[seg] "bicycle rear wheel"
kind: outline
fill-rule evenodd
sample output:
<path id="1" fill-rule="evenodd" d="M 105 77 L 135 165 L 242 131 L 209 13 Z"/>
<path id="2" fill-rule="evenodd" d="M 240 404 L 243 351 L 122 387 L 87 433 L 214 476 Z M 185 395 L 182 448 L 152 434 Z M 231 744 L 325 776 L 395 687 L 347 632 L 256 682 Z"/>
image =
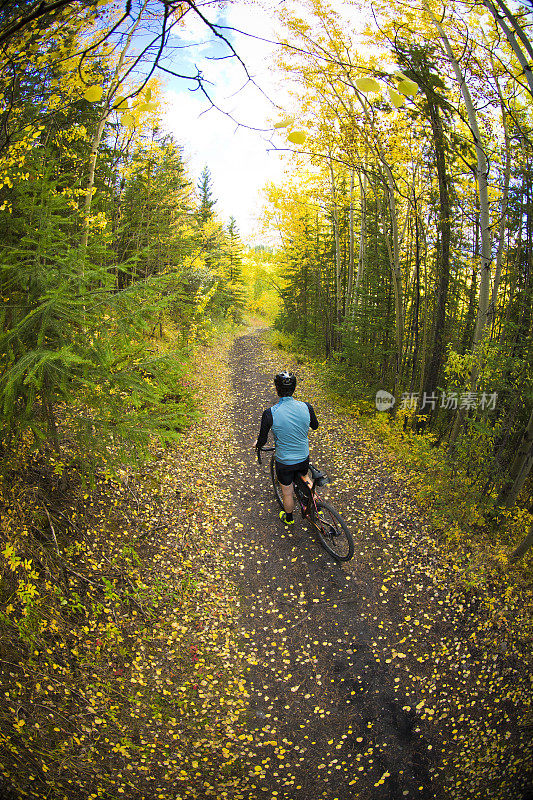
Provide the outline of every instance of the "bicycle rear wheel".
<path id="1" fill-rule="evenodd" d="M 270 465 L 270 470 L 273 488 L 275 497 L 279 505 L 282 509 L 284 508 L 283 503 L 281 486 L 277 478 L 275 463 L 275 455 L 273 454 L 271 458 Z"/>
<path id="2" fill-rule="evenodd" d="M 335 560 L 342 561 L 347 561 L 351 559 L 354 553 L 354 541 L 346 523 L 338 512 L 331 506 L 327 502 L 320 500 L 314 517 L 313 522 L 317 529 L 320 542 L 323 547 Z"/>

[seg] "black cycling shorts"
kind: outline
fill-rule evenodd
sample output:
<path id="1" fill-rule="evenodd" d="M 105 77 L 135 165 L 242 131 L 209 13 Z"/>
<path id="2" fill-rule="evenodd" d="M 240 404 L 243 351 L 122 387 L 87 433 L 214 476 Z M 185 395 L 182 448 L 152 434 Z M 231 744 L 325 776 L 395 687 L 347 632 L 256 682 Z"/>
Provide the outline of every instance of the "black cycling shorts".
<path id="1" fill-rule="evenodd" d="M 309 457 L 302 462 L 292 465 L 288 465 L 282 464 L 276 461 L 276 473 L 279 481 L 282 485 L 289 486 L 296 478 L 296 474 L 305 475 L 309 469 Z"/>

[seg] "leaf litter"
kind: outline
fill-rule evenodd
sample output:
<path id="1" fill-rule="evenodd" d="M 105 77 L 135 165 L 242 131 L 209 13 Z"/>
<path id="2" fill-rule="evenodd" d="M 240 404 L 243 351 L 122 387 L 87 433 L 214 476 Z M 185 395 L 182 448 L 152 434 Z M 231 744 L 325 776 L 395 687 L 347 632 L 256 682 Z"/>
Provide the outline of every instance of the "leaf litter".
<path id="1" fill-rule="evenodd" d="M 265 349 L 256 333 L 236 340 L 232 352 L 235 446 L 234 486 L 236 511 L 245 528 L 235 532 L 236 579 L 243 593 L 245 634 L 249 649 L 250 724 L 254 725 L 256 791 L 262 796 L 299 800 L 317 796 L 326 800 L 401 798 L 526 798 L 531 785 L 533 758 L 531 742 L 531 674 L 530 627 L 517 602 L 459 581 L 461 567 L 440 547 L 422 510 L 410 496 L 408 484 L 377 442 L 357 427 L 352 417 L 333 408 L 308 364 L 296 363 L 290 355 Z M 314 403 L 321 428 L 311 436 L 311 459 L 335 479 L 326 493 L 350 523 L 357 544 L 353 561 L 339 566 L 328 558 L 301 522 L 286 533 L 279 521 L 267 467 L 254 464 L 251 446 L 257 433 L 261 411 L 276 400 L 272 376 L 282 368 L 292 369 L 300 379 L 296 396 Z"/>
<path id="2" fill-rule="evenodd" d="M 143 473 L 124 472 L 120 481 L 105 476 L 67 512 L 86 537 L 68 552 L 70 575 L 63 616 L 50 603 L 47 627 L 37 638 L 28 664 L 36 680 L 24 682 L 6 661 L 2 662 L 1 771 L 23 797 L 187 800 L 194 798 L 305 800 L 439 798 L 503 800 L 527 797 L 532 770 L 531 729 L 531 632 L 516 598 L 496 587 L 464 586 L 462 567 L 441 550 L 428 523 L 387 453 L 346 414 L 332 407 L 309 366 L 264 348 L 256 332 L 237 339 L 228 357 L 228 343 L 198 349 L 195 388 L 204 415 L 175 447 L 159 450 Z M 313 402 L 321 425 L 311 442 L 312 459 L 335 479 L 326 493 L 351 524 L 356 542 L 355 559 L 340 566 L 329 559 L 301 521 L 288 532 L 280 524 L 266 466 L 257 466 L 252 448 L 262 409 L 274 401 L 272 375 L 286 365 L 298 372 L 300 397 Z M 38 584 L 44 605 L 54 587 Z M 4 556 L 18 570 L 15 551 Z"/>

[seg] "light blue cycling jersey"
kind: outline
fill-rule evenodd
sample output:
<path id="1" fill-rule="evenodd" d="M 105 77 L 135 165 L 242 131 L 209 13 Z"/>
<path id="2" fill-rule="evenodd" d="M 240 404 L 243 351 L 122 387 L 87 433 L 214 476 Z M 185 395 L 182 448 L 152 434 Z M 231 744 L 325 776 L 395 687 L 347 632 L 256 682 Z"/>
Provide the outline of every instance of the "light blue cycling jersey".
<path id="1" fill-rule="evenodd" d="M 309 449 L 308 432 L 310 424 L 310 411 L 308 405 L 289 396 L 280 398 L 277 404 L 271 407 L 272 417 L 272 427 L 276 448 L 276 461 L 282 464 L 291 465 L 300 463 L 309 457 Z"/>

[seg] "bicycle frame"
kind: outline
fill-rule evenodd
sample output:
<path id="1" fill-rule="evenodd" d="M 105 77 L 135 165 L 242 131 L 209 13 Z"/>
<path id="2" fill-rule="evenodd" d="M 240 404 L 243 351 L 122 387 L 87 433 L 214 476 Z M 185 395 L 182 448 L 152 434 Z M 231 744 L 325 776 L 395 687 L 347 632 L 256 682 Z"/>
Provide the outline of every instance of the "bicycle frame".
<path id="1" fill-rule="evenodd" d="M 296 496 L 300 504 L 302 516 L 314 523 L 315 515 L 318 511 L 316 500 L 317 496 L 316 491 L 317 481 L 319 476 L 324 477 L 322 473 L 310 464 L 309 470 L 312 477 L 312 483 L 311 487 L 299 474 L 292 484 Z M 258 464 L 262 464 L 261 457 L 261 452 L 275 452 L 275 447 L 257 449 Z M 308 501 L 312 500 L 312 504 Z"/>
<path id="2" fill-rule="evenodd" d="M 295 480 L 291 483 L 303 518 L 309 521 L 317 531 L 320 543 L 329 555 L 338 561 L 346 561 L 353 557 L 354 551 L 354 544 L 352 535 L 348 528 L 344 519 L 330 503 L 317 496 L 316 487 L 329 482 L 327 476 L 310 463 L 309 468 L 311 475 L 310 485 L 304 480 L 302 475 L 296 473 Z M 276 468 L 275 455 L 270 460 L 270 468 L 275 496 L 279 505 L 284 509 L 284 501 L 283 492 L 276 475 Z M 261 465 L 261 452 L 275 452 L 275 447 L 257 449 L 258 460 Z"/>
<path id="3" fill-rule="evenodd" d="M 294 488 L 296 496 L 300 504 L 302 516 L 309 519 L 312 522 L 314 522 L 315 515 L 318 510 L 316 500 L 317 496 L 316 491 L 316 481 L 314 477 L 311 488 L 308 483 L 304 481 L 302 477 L 298 475 L 292 485 Z"/>

